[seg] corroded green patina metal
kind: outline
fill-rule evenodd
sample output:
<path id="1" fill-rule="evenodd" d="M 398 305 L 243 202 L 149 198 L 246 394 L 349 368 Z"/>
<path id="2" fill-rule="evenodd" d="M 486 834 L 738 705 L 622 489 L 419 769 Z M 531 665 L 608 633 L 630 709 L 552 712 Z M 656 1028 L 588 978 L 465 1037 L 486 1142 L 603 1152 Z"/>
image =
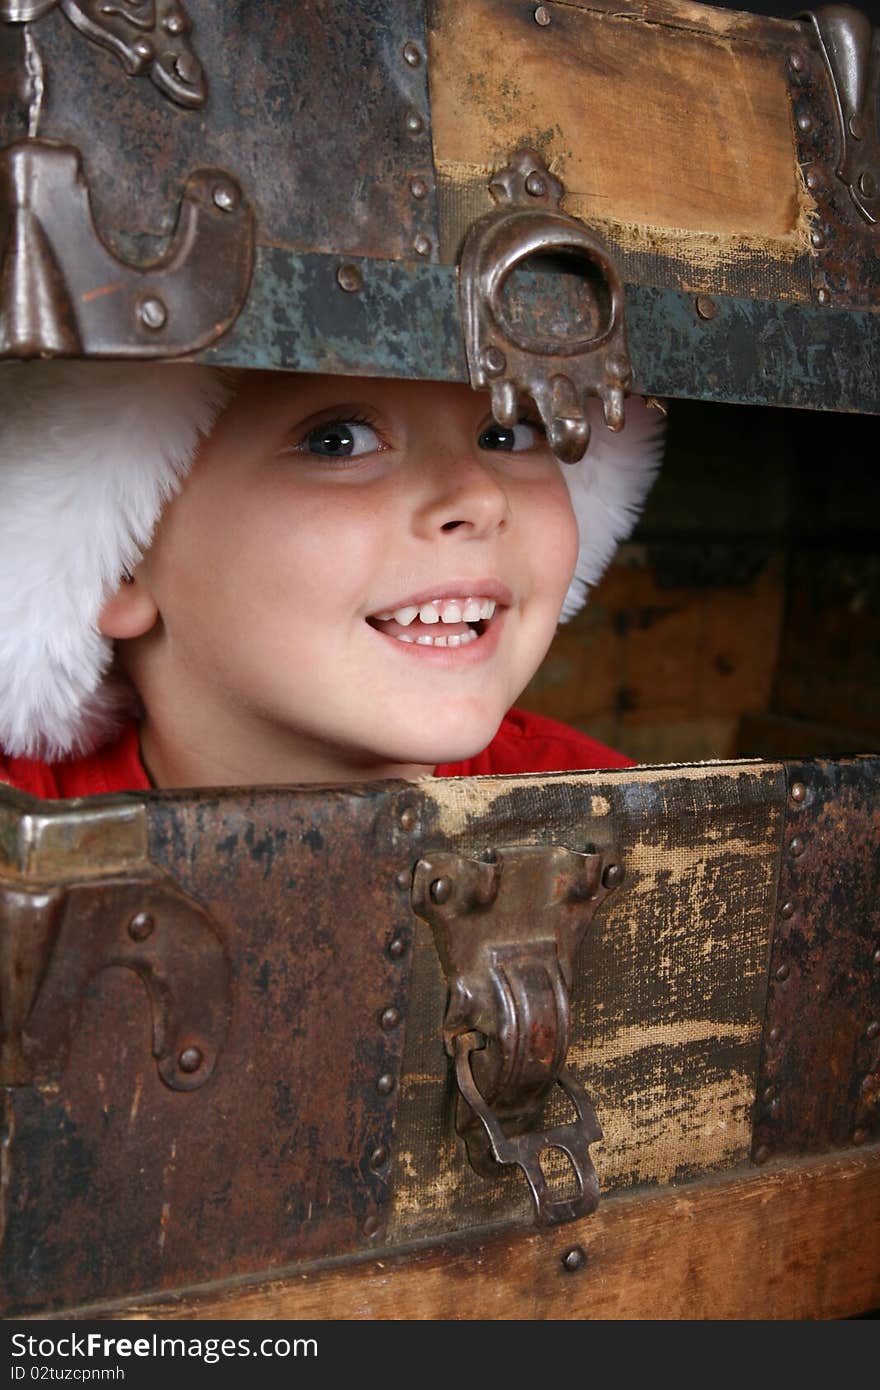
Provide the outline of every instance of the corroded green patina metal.
<path id="1" fill-rule="evenodd" d="M 633 285 L 626 286 L 626 315 L 637 393 L 748 404 L 880 413 L 880 314 L 823 308 L 803 303 L 689 295 L 673 290 Z M 247 306 L 231 332 L 204 358 L 216 363 L 332 373 L 464 381 L 468 380 L 454 267 L 367 258 L 350 259 L 261 248 Z M 520 292 L 532 290 L 537 300 L 550 292 L 549 272 L 520 272 Z M 338 281 L 340 269 L 353 266 L 361 288 L 345 291 Z"/>

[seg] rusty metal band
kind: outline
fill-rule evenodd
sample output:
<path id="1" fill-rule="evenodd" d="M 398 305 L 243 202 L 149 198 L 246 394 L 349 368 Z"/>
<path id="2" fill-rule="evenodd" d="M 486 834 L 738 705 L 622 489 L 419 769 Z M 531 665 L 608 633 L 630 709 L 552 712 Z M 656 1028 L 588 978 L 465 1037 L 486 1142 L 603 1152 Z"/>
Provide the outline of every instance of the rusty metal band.
<path id="1" fill-rule="evenodd" d="M 819 760 L 787 765 L 787 813 L 784 827 L 775 932 L 769 968 L 768 999 L 757 1087 L 752 1155 L 755 1161 L 863 1144 L 880 1132 L 880 823 L 877 797 L 880 757 L 867 756 L 833 762 Z"/>
<path id="2" fill-rule="evenodd" d="M 732 403 L 880 413 L 880 314 L 790 302 L 688 294 L 636 284 L 626 284 L 627 326 L 636 393 Z M 456 271 L 453 267 L 289 252 L 276 248 L 259 248 L 249 301 L 230 333 L 201 357 L 217 364 L 456 381 L 468 381 L 465 348 L 458 311 Z M 521 280 L 537 294 L 545 290 L 542 273 L 523 271 Z M 340 287 L 339 276 L 358 286 L 353 292 Z"/>

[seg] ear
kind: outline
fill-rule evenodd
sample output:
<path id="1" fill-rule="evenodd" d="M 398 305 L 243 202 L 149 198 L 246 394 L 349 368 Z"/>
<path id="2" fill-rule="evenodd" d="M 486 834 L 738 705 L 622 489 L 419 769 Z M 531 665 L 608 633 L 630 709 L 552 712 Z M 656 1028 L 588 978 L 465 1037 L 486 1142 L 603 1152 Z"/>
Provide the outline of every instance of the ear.
<path id="1" fill-rule="evenodd" d="M 158 609 L 152 595 L 145 585 L 136 578 L 121 580 L 116 591 L 105 602 L 98 616 L 98 627 L 102 636 L 113 639 L 128 639 L 142 636 L 153 628 L 158 618 Z"/>

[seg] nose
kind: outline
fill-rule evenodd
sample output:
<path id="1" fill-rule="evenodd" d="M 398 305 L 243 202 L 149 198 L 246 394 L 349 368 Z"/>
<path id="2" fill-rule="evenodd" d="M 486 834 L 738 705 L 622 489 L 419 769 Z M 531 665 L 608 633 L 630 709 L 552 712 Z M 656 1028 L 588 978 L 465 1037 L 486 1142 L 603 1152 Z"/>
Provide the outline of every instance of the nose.
<path id="1" fill-rule="evenodd" d="M 442 534 L 453 534 L 469 539 L 484 539 L 506 529 L 510 519 L 510 500 L 502 481 L 492 468 L 473 458 L 453 458 L 448 455 L 437 459 L 429 472 L 424 495 L 416 510 L 413 527 L 420 536 L 432 539 Z"/>

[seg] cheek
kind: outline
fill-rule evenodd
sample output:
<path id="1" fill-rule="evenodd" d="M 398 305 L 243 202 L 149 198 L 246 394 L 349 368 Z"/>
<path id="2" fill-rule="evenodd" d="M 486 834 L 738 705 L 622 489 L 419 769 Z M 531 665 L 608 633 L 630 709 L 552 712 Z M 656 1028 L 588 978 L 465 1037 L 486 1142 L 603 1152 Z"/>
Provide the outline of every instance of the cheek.
<path id="1" fill-rule="evenodd" d="M 559 476 L 554 478 L 533 495 L 526 512 L 531 551 L 538 565 L 543 588 L 554 601 L 558 594 L 560 605 L 575 572 L 580 542 L 577 522 L 568 489 L 563 478 Z"/>

